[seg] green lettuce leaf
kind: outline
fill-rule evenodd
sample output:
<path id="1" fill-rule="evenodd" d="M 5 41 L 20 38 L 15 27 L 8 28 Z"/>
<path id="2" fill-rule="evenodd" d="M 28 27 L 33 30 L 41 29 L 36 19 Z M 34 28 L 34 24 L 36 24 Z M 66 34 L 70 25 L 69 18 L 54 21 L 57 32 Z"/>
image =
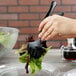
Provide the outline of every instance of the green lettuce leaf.
<path id="1" fill-rule="evenodd" d="M 41 56 L 41 57 L 37 59 L 33 58 L 30 58 L 29 64 L 31 70 L 31 74 L 34 74 L 37 70 L 41 70 L 42 68 L 42 61 L 45 55 L 48 51 L 49 50 L 51 49 L 51 45 L 50 47 L 46 48 L 45 47 L 46 53 Z M 30 57 L 30 56 L 27 51 L 23 54 L 24 55 L 19 56 L 19 61 L 22 63 L 27 63 L 28 62 L 27 59 L 28 55 Z M 22 50 L 22 48 L 23 50 L 25 46 L 22 46 L 18 51 L 17 49 L 17 53 L 20 53 Z"/>
<path id="2" fill-rule="evenodd" d="M 9 35 L 10 33 L 0 32 L 0 43 L 5 46 L 4 47 L 6 47 L 6 48 L 9 47 L 10 44 L 9 44 L 11 39 L 11 35 Z M 8 36 L 7 35 L 8 35 Z"/>
<path id="3" fill-rule="evenodd" d="M 27 61 L 27 57 L 29 56 L 28 53 L 26 53 L 20 56 L 19 57 L 19 61 L 22 63 L 26 63 Z"/>

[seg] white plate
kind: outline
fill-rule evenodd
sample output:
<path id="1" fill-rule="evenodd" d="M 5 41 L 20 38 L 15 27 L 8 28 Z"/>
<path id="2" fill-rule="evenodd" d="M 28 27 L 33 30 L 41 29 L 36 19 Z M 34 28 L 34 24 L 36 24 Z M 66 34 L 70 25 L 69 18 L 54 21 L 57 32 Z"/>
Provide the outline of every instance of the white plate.
<path id="1" fill-rule="evenodd" d="M 9 64 L 4 67 L 0 69 L 0 76 L 31 76 L 30 72 L 29 74 L 26 74 L 26 72 L 24 68 L 24 65 L 22 64 Z M 41 71 L 37 71 L 34 76 L 56 76 L 59 72 L 59 70 L 54 66 L 50 64 L 44 63 L 42 65 L 42 70 Z"/>

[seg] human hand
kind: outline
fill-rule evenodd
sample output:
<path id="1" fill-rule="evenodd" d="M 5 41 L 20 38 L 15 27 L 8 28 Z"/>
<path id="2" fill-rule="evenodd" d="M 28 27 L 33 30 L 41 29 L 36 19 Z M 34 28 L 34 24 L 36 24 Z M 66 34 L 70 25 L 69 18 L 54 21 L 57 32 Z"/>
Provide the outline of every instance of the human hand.
<path id="1" fill-rule="evenodd" d="M 50 40 L 48 39 L 52 38 L 56 36 L 60 36 L 62 38 L 75 37 L 76 37 L 76 20 L 74 19 L 69 18 L 57 15 L 52 15 L 54 16 L 50 16 L 46 18 L 40 23 L 39 27 L 39 31 L 40 31 L 42 32 L 39 34 L 39 38 L 41 38 L 41 40 Z M 41 31 L 41 30 L 42 30 L 43 31 Z"/>

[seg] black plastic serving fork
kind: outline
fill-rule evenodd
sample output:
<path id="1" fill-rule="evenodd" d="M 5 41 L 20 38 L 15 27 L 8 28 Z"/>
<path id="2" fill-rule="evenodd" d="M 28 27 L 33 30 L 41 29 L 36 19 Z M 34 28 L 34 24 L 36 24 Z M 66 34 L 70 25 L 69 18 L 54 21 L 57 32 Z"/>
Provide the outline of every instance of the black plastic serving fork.
<path id="1" fill-rule="evenodd" d="M 37 58 L 42 57 L 40 56 L 46 52 L 45 48 L 47 48 L 46 41 L 41 41 L 41 39 L 38 39 L 32 42 L 29 42 L 27 47 L 28 53 L 30 54 L 30 58 L 31 57 Z M 57 4 L 56 1 L 52 1 L 50 7 L 50 8 L 45 17 L 43 18 L 45 18 L 52 15 L 53 12 Z M 59 15 L 61 15 L 61 16 L 65 14 L 62 12 L 60 12 Z"/>

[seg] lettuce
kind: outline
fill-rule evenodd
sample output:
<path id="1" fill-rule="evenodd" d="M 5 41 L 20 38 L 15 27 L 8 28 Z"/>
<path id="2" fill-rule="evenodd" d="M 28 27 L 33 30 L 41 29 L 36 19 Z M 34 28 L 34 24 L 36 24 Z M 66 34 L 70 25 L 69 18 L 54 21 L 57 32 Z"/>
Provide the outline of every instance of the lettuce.
<path id="1" fill-rule="evenodd" d="M 18 50 L 15 52 L 19 54 L 23 52 L 25 53 L 21 55 L 19 55 L 19 61 L 22 63 L 26 63 L 27 64 L 28 63 L 26 70 L 28 70 L 28 65 L 29 65 L 31 70 L 31 74 L 34 74 L 37 70 L 41 70 L 42 68 L 42 61 L 45 55 L 44 53 L 40 58 L 36 59 L 32 57 L 31 59 L 30 56 L 25 48 L 26 46 L 27 45 L 22 45 L 22 47 Z M 49 47 L 45 49 L 47 54 L 48 50 L 52 47 Z"/>
<path id="2" fill-rule="evenodd" d="M 0 32 L 0 42 L 3 46 L 4 44 L 4 47 L 9 47 L 10 37 L 9 33 L 10 34 L 11 33 Z"/>

